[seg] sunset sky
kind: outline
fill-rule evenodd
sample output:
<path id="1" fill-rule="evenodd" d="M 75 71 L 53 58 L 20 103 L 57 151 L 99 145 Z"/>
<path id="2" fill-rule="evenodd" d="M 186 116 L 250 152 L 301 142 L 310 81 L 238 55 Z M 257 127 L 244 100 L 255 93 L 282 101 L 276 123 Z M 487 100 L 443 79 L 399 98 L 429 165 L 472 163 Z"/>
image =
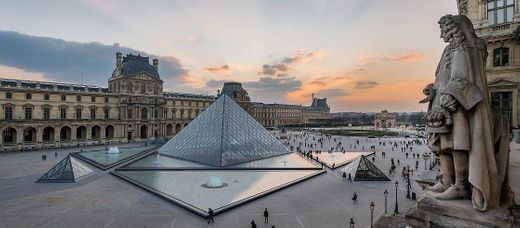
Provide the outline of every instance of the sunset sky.
<path id="1" fill-rule="evenodd" d="M 241 81 L 254 101 L 273 103 L 309 104 L 312 92 L 319 97 L 327 97 L 333 112 L 348 111 L 416 111 L 426 109 L 416 101 L 422 99 L 422 87 L 433 80 L 436 66 L 445 45 L 439 37 L 438 20 L 443 15 L 456 13 L 456 0 L 366 0 L 250 1 L 246 0 L 226 1 L 202 1 L 196 0 L 174 1 L 102 0 L 75 1 L 67 0 L 2 1 L 0 9 L 0 78 L 12 78 L 72 82 L 106 86 L 115 64 L 115 52 L 138 53 L 159 58 L 159 69 L 165 90 L 211 94 L 215 94 L 225 81 Z"/>

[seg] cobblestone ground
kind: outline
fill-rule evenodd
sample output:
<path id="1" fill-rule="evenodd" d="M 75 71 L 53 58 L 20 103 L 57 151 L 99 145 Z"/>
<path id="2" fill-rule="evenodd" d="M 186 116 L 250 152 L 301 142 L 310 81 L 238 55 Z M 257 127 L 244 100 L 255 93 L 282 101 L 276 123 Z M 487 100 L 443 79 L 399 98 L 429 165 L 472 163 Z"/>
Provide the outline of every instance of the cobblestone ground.
<path id="1" fill-rule="evenodd" d="M 408 160 L 400 150 L 401 144 L 392 151 L 389 143 L 379 146 L 379 139 L 348 137 L 337 137 L 336 142 L 332 138 L 329 144 L 333 146 L 340 141 L 347 151 L 369 151 L 372 145 L 376 145 L 375 164 L 387 175 L 391 157 L 401 162 L 397 168 L 398 174 L 390 175 L 391 181 L 345 182 L 341 176 L 340 169 L 333 170 L 327 169 L 327 173 L 216 216 L 215 223 L 208 225 L 205 220 L 179 207 L 138 188 L 93 167 L 95 174 L 77 183 L 49 184 L 38 184 L 33 182 L 64 157 L 67 153 L 78 149 L 49 150 L 43 151 L 8 153 L 0 154 L 0 227 L 227 227 L 250 227 L 251 220 L 255 220 L 259 227 L 322 227 L 348 227 L 348 220 L 354 217 L 355 227 L 368 227 L 370 223 L 370 202 L 375 202 L 374 219 L 384 214 L 384 190 L 388 190 L 388 212 L 392 213 L 395 206 L 395 180 L 400 182 L 397 192 L 400 214 L 403 215 L 415 201 L 406 198 L 406 189 L 400 171 L 404 165 L 410 165 L 415 169 L 415 161 L 410 154 Z M 511 171 L 513 183 L 518 179 L 520 161 L 514 160 Z M 264 225 L 262 215 L 264 207 L 270 210 L 270 223 Z M 412 176 L 412 192 L 420 193 L 419 187 L 413 181 L 417 176 L 417 170 Z M 383 138 L 381 142 L 399 142 L 412 139 L 398 138 Z M 413 152 L 421 154 L 427 149 L 422 145 L 413 145 Z M 358 203 L 354 204 L 351 199 L 354 192 L 358 193 Z M 424 170 L 424 160 L 419 158 L 419 170 Z M 513 187 L 518 196 L 519 188 L 518 183 L 514 183 Z M 42 153 L 46 153 L 49 158 L 45 161 L 41 160 Z M 305 138 L 298 138 L 294 143 L 305 142 Z M 381 157 L 381 151 L 386 151 L 386 158 Z M 317 138 L 322 136 L 312 134 L 307 140 L 313 137 Z M 355 150 L 348 147 L 356 142 Z M 58 152 L 58 157 L 54 159 L 54 152 Z M 360 149 L 355 140 L 359 140 Z M 520 153 L 515 149 L 513 153 Z"/>

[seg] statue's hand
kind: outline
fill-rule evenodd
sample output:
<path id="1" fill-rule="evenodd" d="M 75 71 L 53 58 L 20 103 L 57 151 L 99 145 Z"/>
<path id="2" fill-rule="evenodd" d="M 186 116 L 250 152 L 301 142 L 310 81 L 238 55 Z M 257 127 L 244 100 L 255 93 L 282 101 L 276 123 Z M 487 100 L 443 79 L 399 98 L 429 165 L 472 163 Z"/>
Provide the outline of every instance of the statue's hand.
<path id="1" fill-rule="evenodd" d="M 456 111 L 457 107 L 457 102 L 455 98 L 451 95 L 447 94 L 443 94 L 440 99 L 440 101 L 441 107 L 445 108 L 451 112 L 452 112 Z"/>

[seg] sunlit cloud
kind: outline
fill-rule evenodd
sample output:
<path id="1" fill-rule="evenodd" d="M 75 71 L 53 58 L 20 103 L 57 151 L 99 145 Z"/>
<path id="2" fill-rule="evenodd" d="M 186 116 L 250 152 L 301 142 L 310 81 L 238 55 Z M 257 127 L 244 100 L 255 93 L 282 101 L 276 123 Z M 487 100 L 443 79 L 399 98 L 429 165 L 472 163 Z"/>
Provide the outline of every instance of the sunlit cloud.
<path id="1" fill-rule="evenodd" d="M 420 53 L 408 53 L 410 54 L 405 54 L 397 56 L 387 55 L 382 56 L 383 59 L 387 61 L 397 61 L 404 62 L 419 61 L 423 59 L 425 57 Z"/>
<path id="2" fill-rule="evenodd" d="M 231 67 L 227 64 L 224 65 L 216 67 L 207 67 L 203 68 L 204 71 L 210 73 L 217 73 L 224 74 L 228 75 L 231 74 Z"/>
<path id="3" fill-rule="evenodd" d="M 42 81 L 46 80 L 43 75 L 44 74 L 33 72 L 29 72 L 18 68 L 1 65 L 0 66 L 0 78 L 16 79 L 33 80 Z"/>
<path id="4" fill-rule="evenodd" d="M 201 38 L 193 36 L 184 36 L 178 39 L 179 42 L 185 42 L 185 43 L 189 42 L 193 43 L 197 43 L 201 41 Z"/>

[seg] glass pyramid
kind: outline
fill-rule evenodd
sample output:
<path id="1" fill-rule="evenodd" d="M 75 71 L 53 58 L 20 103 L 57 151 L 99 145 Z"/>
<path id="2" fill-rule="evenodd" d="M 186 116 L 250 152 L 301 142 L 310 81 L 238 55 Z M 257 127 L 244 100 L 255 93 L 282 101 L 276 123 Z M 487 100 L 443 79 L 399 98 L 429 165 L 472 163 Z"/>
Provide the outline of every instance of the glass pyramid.
<path id="1" fill-rule="evenodd" d="M 51 169 L 41 177 L 39 178 L 37 182 L 76 182 L 76 180 L 93 172 L 91 169 L 86 166 L 76 159 L 70 156 L 67 156 Z"/>
<path id="2" fill-rule="evenodd" d="M 371 162 L 364 156 L 362 155 L 344 167 L 341 171 L 352 175 L 354 181 L 366 181 L 368 180 L 387 181 L 391 180 L 380 170 Z"/>
<path id="3" fill-rule="evenodd" d="M 195 119 L 184 129 L 159 149 L 159 153 L 177 158 L 196 162 L 208 165 L 220 167 L 228 166 L 290 153 L 286 147 L 234 101 L 234 100 L 223 93 L 218 99 Z"/>

